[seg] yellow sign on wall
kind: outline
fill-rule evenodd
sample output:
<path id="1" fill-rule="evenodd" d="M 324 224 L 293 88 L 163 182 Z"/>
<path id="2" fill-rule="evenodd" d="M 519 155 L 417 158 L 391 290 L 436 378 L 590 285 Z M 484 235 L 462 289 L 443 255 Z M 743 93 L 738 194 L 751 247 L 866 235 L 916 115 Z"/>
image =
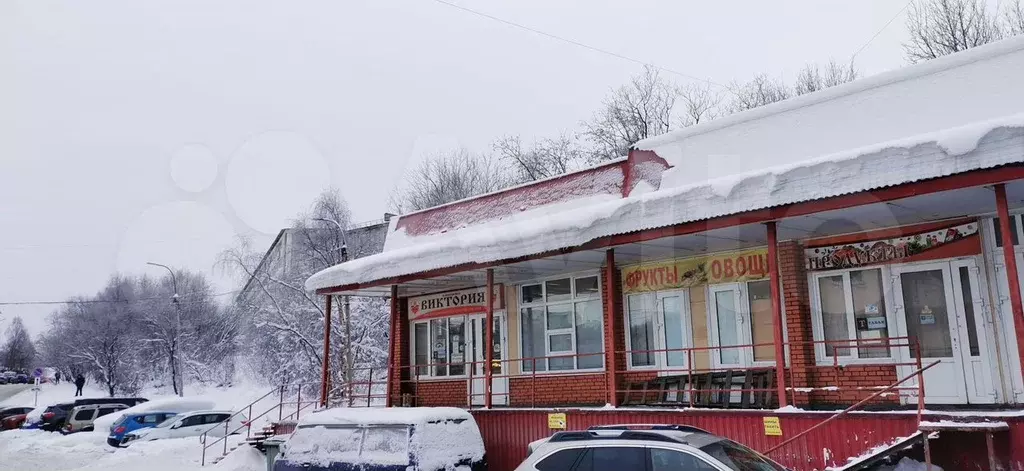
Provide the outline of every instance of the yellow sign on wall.
<path id="1" fill-rule="evenodd" d="M 566 430 L 566 413 L 548 413 L 548 425 L 549 429 Z"/>
<path id="2" fill-rule="evenodd" d="M 764 432 L 766 436 L 781 436 L 783 435 L 779 419 L 778 417 L 763 417 L 764 428 Z"/>
<path id="3" fill-rule="evenodd" d="M 622 272 L 623 282 L 623 292 L 627 294 L 672 289 L 687 288 L 700 285 L 757 280 L 768 276 L 767 248 L 716 254 L 706 256 L 639 265 L 623 268 Z"/>

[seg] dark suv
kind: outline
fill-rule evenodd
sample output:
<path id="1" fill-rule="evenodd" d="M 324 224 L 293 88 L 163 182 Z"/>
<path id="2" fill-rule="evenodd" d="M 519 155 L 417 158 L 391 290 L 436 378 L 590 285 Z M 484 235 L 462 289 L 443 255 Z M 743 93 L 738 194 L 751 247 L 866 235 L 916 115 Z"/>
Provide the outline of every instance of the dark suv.
<path id="1" fill-rule="evenodd" d="M 47 407 L 42 415 L 42 422 L 39 427 L 43 430 L 53 432 L 62 431 L 66 424 L 66 420 L 71 410 L 78 406 L 96 404 L 123 404 L 129 407 L 148 401 L 144 398 L 94 398 L 90 399 L 81 399 L 71 402 L 60 403 Z"/>

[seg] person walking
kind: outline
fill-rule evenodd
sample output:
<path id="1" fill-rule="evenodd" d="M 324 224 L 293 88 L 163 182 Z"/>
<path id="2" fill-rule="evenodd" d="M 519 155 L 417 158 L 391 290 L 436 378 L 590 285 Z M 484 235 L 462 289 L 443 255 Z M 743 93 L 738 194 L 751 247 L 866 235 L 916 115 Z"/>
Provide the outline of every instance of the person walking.
<path id="1" fill-rule="evenodd" d="M 80 372 L 75 379 L 76 392 L 75 395 L 76 397 L 84 395 L 82 390 L 85 384 L 85 378 Z"/>
<path id="2" fill-rule="evenodd" d="M 56 370 L 54 376 L 54 383 L 59 385 L 61 377 L 61 373 L 60 370 Z"/>

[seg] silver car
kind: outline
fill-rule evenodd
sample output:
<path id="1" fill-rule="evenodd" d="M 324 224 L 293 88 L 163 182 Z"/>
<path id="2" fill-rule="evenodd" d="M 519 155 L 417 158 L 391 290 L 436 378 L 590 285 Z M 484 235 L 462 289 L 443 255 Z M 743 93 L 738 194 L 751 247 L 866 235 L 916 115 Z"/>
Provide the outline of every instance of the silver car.
<path id="1" fill-rule="evenodd" d="M 94 427 L 93 423 L 96 418 L 129 408 L 126 404 L 113 404 L 105 403 L 103 404 L 93 404 L 81 405 L 74 407 L 68 415 L 61 433 L 71 433 L 83 431 L 92 431 Z"/>
<path id="2" fill-rule="evenodd" d="M 531 442 L 527 459 L 517 467 L 515 471 L 622 471 L 627 470 L 670 471 L 690 470 L 705 471 L 785 471 L 785 468 L 759 453 L 726 438 L 714 435 L 697 428 L 683 425 L 633 425 L 595 427 L 585 431 L 556 433 L 548 439 Z"/>

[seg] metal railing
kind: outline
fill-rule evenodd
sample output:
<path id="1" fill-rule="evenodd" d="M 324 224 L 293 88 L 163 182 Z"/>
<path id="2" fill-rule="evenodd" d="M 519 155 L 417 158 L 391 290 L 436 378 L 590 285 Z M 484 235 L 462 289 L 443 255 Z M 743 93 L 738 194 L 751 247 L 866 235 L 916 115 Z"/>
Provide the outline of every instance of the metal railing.
<path id="1" fill-rule="evenodd" d="M 395 406 L 405 403 L 458 406 L 470 408 L 484 406 L 488 393 L 494 402 L 523 407 L 580 405 L 569 402 L 555 404 L 538 397 L 538 386 L 549 379 L 563 376 L 602 375 L 606 388 L 604 402 L 625 403 L 628 395 L 640 392 L 647 395 L 677 395 L 676 404 L 700 408 L 700 397 L 709 391 L 698 386 L 695 378 L 731 372 L 754 372 L 773 376 L 770 386 L 731 385 L 714 393 L 759 394 L 770 396 L 770 403 L 779 404 L 778 377 L 779 371 L 774 363 L 774 349 L 765 357 L 757 359 L 757 348 L 773 347 L 772 343 L 739 345 L 615 351 L 612 357 L 617 365 L 613 373 L 608 367 L 606 353 L 578 353 L 509 359 L 492 359 L 491 390 L 487 389 L 483 360 L 426 363 L 401 367 L 396 391 L 387 391 L 387 380 L 373 380 L 373 369 L 369 379 L 342 386 L 347 390 L 360 391 L 347 394 L 350 406 L 383 405 L 389 398 Z M 785 375 L 787 402 L 794 405 L 806 404 L 813 396 L 840 398 L 834 402 L 854 401 L 885 388 L 884 393 L 872 394 L 875 398 L 894 396 L 922 396 L 923 380 L 918 385 L 888 388 L 886 379 L 879 379 L 876 385 L 854 384 L 844 380 L 849 369 L 876 366 L 891 368 L 898 374 L 899 368 L 918 369 L 922 368 L 918 344 L 906 336 L 876 339 L 804 341 L 783 343 L 787 359 L 791 359 L 794 352 L 801 351 L 813 363 L 794 366 L 790 360 L 780 372 Z M 621 386 L 629 383 L 630 378 L 652 373 L 655 379 L 670 376 L 686 378 L 685 387 L 670 389 L 649 388 L 644 391 L 625 391 Z M 427 392 L 433 383 L 460 381 L 466 382 L 466 394 L 441 396 Z M 651 367 L 631 365 L 630 358 L 634 355 L 650 356 Z M 723 355 L 746 359 L 735 364 L 722 364 Z M 666 358 L 685 359 L 683 366 L 667 366 Z M 822 350 L 832 352 L 826 364 L 819 354 Z M 499 380 L 509 386 L 500 390 L 493 387 Z M 576 368 L 584 362 L 594 364 L 595 368 Z M 613 389 L 609 380 L 611 373 L 618 377 Z M 517 381 L 516 393 L 514 398 L 510 381 Z M 895 359 L 905 357 L 910 352 L 907 362 Z M 803 376 L 799 385 L 796 380 L 798 374 Z M 873 355 L 863 355 L 864 352 L 878 352 Z M 585 361 L 596 357 L 599 361 Z M 855 357 L 846 354 L 861 353 Z"/>
<path id="2" fill-rule="evenodd" d="M 246 429 L 246 439 L 251 438 L 251 427 L 256 420 L 266 417 L 277 409 L 278 415 L 277 421 L 292 420 L 298 420 L 302 411 L 319 403 L 318 398 L 313 394 L 308 394 L 309 399 L 303 401 L 302 396 L 303 387 L 309 388 L 320 385 L 309 383 L 299 383 L 290 385 L 281 385 L 271 390 L 235 412 L 221 423 L 216 424 L 203 431 L 199 438 L 202 445 L 201 466 L 205 466 L 205 461 L 207 450 L 219 444 L 223 447 L 221 456 L 228 454 L 228 437 L 240 433 L 242 429 Z M 272 397 L 277 392 L 279 401 L 253 418 L 252 411 L 254 406 L 268 398 Z M 224 428 L 224 435 L 211 442 L 207 442 L 209 433 L 219 428 Z M 240 415 L 243 411 L 247 411 L 246 419 L 240 425 L 231 430 L 231 422 Z M 293 387 L 296 399 L 294 401 L 286 400 L 286 394 L 292 391 Z M 285 415 L 285 408 L 294 404 L 294 411 L 289 407 L 290 414 Z"/>

